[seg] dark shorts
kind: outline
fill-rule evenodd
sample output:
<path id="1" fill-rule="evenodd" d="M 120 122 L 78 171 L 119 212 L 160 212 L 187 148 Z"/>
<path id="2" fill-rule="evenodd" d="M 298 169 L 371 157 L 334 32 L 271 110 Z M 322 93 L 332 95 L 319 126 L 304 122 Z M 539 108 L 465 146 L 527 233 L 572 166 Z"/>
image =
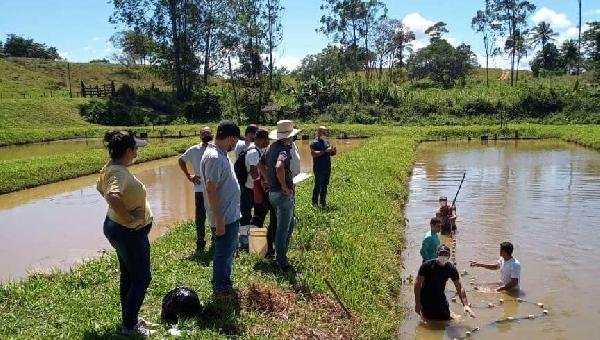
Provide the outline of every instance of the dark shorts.
<path id="1" fill-rule="evenodd" d="M 446 300 L 444 298 L 444 302 L 432 303 L 422 303 L 422 313 L 423 317 L 429 320 L 436 320 L 445 321 L 451 319 L 450 314 L 449 306 Z"/>

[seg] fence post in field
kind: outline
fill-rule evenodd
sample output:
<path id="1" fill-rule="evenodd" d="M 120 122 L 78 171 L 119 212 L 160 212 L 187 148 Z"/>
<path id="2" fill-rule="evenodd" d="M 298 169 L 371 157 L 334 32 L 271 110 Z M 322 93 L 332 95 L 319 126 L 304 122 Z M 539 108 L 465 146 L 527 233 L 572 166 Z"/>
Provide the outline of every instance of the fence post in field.
<path id="1" fill-rule="evenodd" d="M 85 88 L 84 82 L 82 80 L 80 84 L 81 86 L 81 97 L 86 97 Z"/>
<path id="2" fill-rule="evenodd" d="M 114 96 L 116 92 L 115 88 L 115 84 L 113 80 L 111 80 L 111 86 L 110 84 L 111 90 L 110 88 L 111 92 L 111 96 Z"/>
<path id="3" fill-rule="evenodd" d="M 70 98 L 74 98 L 73 97 L 72 93 L 71 80 L 70 63 L 67 63 L 68 73 L 68 80 L 69 90 L 69 94 Z"/>

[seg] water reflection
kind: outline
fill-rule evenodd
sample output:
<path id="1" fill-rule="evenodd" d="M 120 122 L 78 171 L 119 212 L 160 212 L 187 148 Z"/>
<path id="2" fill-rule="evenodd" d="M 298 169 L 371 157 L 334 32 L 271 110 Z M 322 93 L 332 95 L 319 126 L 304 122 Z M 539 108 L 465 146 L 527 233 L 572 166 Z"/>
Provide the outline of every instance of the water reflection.
<path id="1" fill-rule="evenodd" d="M 4 195 L 0 195 L 0 281 L 21 278 L 29 271 L 45 270 L 51 267 L 67 268 L 83 258 L 95 256 L 99 250 L 110 247 L 102 233 L 102 224 L 106 211 L 106 204 L 96 191 L 94 185 L 97 175 L 92 175 Z M 194 199 L 191 184 L 185 179 L 177 165 L 177 158 L 168 158 L 160 160 L 136 165 L 130 168 L 147 187 L 149 200 L 155 217 L 155 223 L 150 236 L 154 239 L 165 233 L 167 227 L 181 220 L 194 218 Z M 303 172 L 311 172 L 312 164 L 308 141 L 298 141 L 302 162 L 301 167 Z M 365 140 L 339 140 L 333 142 L 341 153 L 362 144 Z"/>
<path id="2" fill-rule="evenodd" d="M 596 274 L 600 269 L 600 240 L 596 226 L 600 216 L 600 153 L 584 148 L 558 141 L 491 141 L 486 144 L 462 142 L 426 143 L 420 145 L 410 187 L 410 200 L 405 213 L 410 221 L 406 231 L 407 247 L 403 254 L 406 275 L 415 275 L 420 263 L 419 247 L 435 207 L 437 197 L 443 195 L 453 197 L 463 172 L 468 173 L 457 203 L 459 213 L 456 257 L 459 271 L 468 270 L 469 274 L 462 279 L 477 315 L 477 319 L 462 319 L 438 330 L 420 324 L 419 319 L 412 310 L 414 299 L 411 287 L 403 287 L 403 301 L 410 309 L 399 333 L 400 339 L 443 339 L 463 336 L 467 328 L 481 327 L 478 338 L 493 339 L 588 338 L 595 333 L 596 324 L 600 317 L 600 282 Z M 540 315 L 542 310 L 535 305 L 512 301 L 510 296 L 487 289 L 474 292 L 468 283 L 471 277 L 476 276 L 478 282 L 493 282 L 499 280 L 498 272 L 468 268 L 468 261 L 475 258 L 493 263 L 499 256 L 499 244 L 502 240 L 515 243 L 515 255 L 522 263 L 521 298 L 532 302 L 543 301 L 551 313 L 546 317 L 509 322 L 491 323 L 496 320 L 517 316 Z M 451 303 L 452 313 L 461 314 L 462 308 L 459 303 Z M 487 303 L 497 303 L 501 296 L 508 301 L 489 309 Z"/>

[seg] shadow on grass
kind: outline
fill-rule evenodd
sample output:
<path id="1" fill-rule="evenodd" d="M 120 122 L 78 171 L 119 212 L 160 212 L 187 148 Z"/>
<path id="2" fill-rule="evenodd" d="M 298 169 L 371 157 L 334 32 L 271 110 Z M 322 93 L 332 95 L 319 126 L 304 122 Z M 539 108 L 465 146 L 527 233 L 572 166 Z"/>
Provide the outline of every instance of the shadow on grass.
<path id="1" fill-rule="evenodd" d="M 141 336 L 126 336 L 121 334 L 121 326 L 120 324 L 113 327 L 101 329 L 93 330 L 86 331 L 81 339 L 88 340 L 101 340 L 118 339 L 116 340 L 123 339 L 145 339 Z"/>
<path id="2" fill-rule="evenodd" d="M 214 250 L 214 245 L 211 241 L 209 249 L 207 250 L 199 253 L 195 253 L 186 258 L 189 260 L 195 262 L 205 267 L 209 267 L 213 258 Z"/>
<path id="3" fill-rule="evenodd" d="M 297 281 L 296 277 L 297 273 L 296 269 L 293 266 L 290 270 L 284 271 L 280 270 L 274 261 L 264 259 L 258 262 L 253 266 L 254 270 L 262 272 L 266 274 L 270 274 L 276 276 L 278 282 L 287 282 L 291 285 L 296 285 Z"/>
<path id="4" fill-rule="evenodd" d="M 240 295 L 235 291 L 229 294 L 214 296 L 212 300 L 205 306 L 203 311 L 197 319 L 198 326 L 203 329 L 209 329 L 221 333 L 225 335 L 234 337 L 241 334 L 241 328 L 238 321 L 241 310 Z"/>

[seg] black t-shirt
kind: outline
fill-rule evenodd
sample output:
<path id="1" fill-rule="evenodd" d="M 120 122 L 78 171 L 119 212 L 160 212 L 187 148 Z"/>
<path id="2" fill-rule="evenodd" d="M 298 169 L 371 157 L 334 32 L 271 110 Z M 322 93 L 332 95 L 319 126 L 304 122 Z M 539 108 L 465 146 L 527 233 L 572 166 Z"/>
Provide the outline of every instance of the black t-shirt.
<path id="1" fill-rule="evenodd" d="M 278 160 L 283 162 L 284 166 L 286 184 L 289 189 L 293 189 L 293 177 L 291 171 L 291 145 L 285 145 L 280 140 L 270 145 L 265 153 L 261 156 L 260 161 L 267 169 L 267 178 L 271 192 L 281 192 L 281 184 L 280 184 L 276 174 L 276 165 Z"/>
<path id="2" fill-rule="evenodd" d="M 331 154 L 325 153 L 318 157 L 313 157 L 313 168 L 318 171 L 325 171 L 331 169 Z M 315 151 L 323 151 L 327 150 L 330 146 L 329 142 L 321 138 L 317 138 L 310 143 L 310 148 Z"/>
<path id="3" fill-rule="evenodd" d="M 435 309 L 440 308 L 448 304 L 444 293 L 446 284 L 449 278 L 450 280 L 455 281 L 459 279 L 459 274 L 455 266 L 449 262 L 442 266 L 438 263 L 436 259 L 432 259 L 423 263 L 418 271 L 418 275 L 424 277 L 424 281 L 421 290 L 421 303 L 424 309 L 434 308 Z"/>

